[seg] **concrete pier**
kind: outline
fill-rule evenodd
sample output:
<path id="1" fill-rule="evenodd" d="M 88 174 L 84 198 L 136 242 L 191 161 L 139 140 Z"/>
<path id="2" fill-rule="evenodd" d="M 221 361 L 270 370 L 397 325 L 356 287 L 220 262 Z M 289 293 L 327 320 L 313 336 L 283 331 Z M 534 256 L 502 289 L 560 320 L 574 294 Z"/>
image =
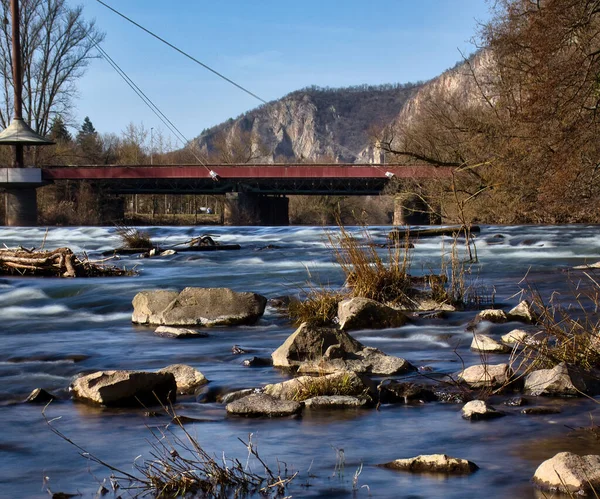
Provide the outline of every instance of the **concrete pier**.
<path id="1" fill-rule="evenodd" d="M 224 208 L 224 225 L 251 225 L 274 226 L 285 226 L 289 224 L 289 199 L 284 196 L 275 196 L 261 195 L 253 193 L 239 192 L 226 193 L 226 198 Z"/>
<path id="2" fill-rule="evenodd" d="M 5 189 L 5 225 L 10 226 L 37 226 L 37 201 L 36 188 L 42 186 L 41 170 L 37 168 L 0 168 L 0 187 Z"/>

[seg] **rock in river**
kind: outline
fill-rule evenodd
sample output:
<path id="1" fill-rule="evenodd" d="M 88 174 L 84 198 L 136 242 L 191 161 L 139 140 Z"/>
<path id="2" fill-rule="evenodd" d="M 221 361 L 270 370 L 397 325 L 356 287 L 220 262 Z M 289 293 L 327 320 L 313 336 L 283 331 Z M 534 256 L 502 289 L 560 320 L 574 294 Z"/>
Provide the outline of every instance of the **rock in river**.
<path id="1" fill-rule="evenodd" d="M 400 327 L 406 323 L 408 319 L 404 313 L 371 299 L 357 297 L 341 301 L 338 305 L 338 316 L 340 328 L 344 330 L 371 329 L 379 329 Z"/>
<path id="2" fill-rule="evenodd" d="M 564 363 L 561 363 L 551 369 L 542 369 L 531 372 L 525 379 L 525 384 L 524 388 L 525 392 L 535 396 L 543 395 L 551 396 L 577 397 L 590 391 L 583 378 L 576 372 Z"/>
<path id="3" fill-rule="evenodd" d="M 294 415 L 301 412 L 302 406 L 298 402 L 279 399 L 265 393 L 260 393 L 247 396 L 229 403 L 226 408 L 228 414 L 250 417 L 282 417 Z"/>
<path id="4" fill-rule="evenodd" d="M 158 371 L 160 373 L 172 373 L 175 377 L 178 393 L 183 394 L 187 394 L 194 393 L 197 388 L 209 382 L 202 373 L 196 369 L 188 365 L 182 364 L 175 364 L 166 367 Z"/>
<path id="5" fill-rule="evenodd" d="M 75 398 L 92 403 L 110 406 L 132 406 L 164 404 L 175 401 L 177 388 L 175 378 L 172 373 L 161 373 L 137 371 L 112 370 L 97 372 L 77 378 L 73 381 L 70 388 Z"/>
<path id="6" fill-rule="evenodd" d="M 132 322 L 144 324 L 175 326 L 207 326 L 253 324 L 263 315 L 266 304 L 266 297 L 257 294 L 248 292 L 236 292 L 227 288 L 195 288 L 189 287 L 180 292 L 159 290 L 153 291 L 143 291 L 134 296 Z"/>
<path id="7" fill-rule="evenodd" d="M 474 400 L 465 404 L 462 409 L 462 418 L 470 420 L 480 420 L 491 419 L 503 416 L 505 414 L 499 411 L 490 406 L 485 402 L 481 400 Z"/>
<path id="8" fill-rule="evenodd" d="M 492 387 L 496 387 L 504 385 L 508 383 L 513 374 L 512 370 L 508 364 L 503 363 L 503 364 L 492 365 L 484 364 L 472 366 L 465 369 L 458 374 L 458 380 L 468 384 L 471 388 Z"/>
<path id="9" fill-rule="evenodd" d="M 406 459 L 398 459 L 382 465 L 381 466 L 392 469 L 412 472 L 417 473 L 439 473 L 461 475 L 473 473 L 479 467 L 473 462 L 463 459 L 451 457 L 443 454 L 434 454 L 432 455 L 421 455 Z"/>
<path id="10" fill-rule="evenodd" d="M 471 349 L 475 351 L 493 353 L 506 353 L 510 352 L 511 348 L 495 340 L 489 336 L 482 334 L 474 334 L 473 339 L 471 345 Z"/>
<path id="11" fill-rule="evenodd" d="M 582 496 L 598 497 L 596 493 L 600 488 L 600 455 L 589 455 L 581 456 L 568 452 L 562 452 L 557 454 L 552 458 L 545 461 L 538 467 L 532 480 L 536 485 L 544 490 L 561 492 L 566 494 L 570 497 Z"/>
<path id="12" fill-rule="evenodd" d="M 401 358 L 389 356 L 375 348 L 367 347 L 353 338 L 348 333 L 332 328 L 322 328 L 314 327 L 304 323 L 272 354 L 273 365 L 277 367 L 291 367 L 298 366 L 300 372 L 309 373 L 331 373 L 341 371 L 349 371 L 379 375 L 391 375 L 406 372 L 415 369 L 410 363 Z"/>

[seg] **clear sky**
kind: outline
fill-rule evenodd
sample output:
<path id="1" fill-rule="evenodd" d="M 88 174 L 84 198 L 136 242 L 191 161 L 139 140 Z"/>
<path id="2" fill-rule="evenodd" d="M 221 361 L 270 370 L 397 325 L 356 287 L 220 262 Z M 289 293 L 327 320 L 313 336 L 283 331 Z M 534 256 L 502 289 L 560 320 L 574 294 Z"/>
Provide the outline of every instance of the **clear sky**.
<path id="1" fill-rule="evenodd" d="M 110 5 L 268 101 L 303 87 L 313 85 L 337 87 L 361 84 L 402 83 L 432 78 L 451 66 L 461 58 L 459 49 L 468 54 L 475 50 L 470 41 L 476 32 L 478 21 L 488 20 L 488 3 L 484 0 L 223 0 L 218 1 L 196 0 L 104 0 Z M 83 0 L 85 19 L 94 19 L 106 36 L 103 48 L 128 74 L 189 139 L 195 137 L 204 129 L 256 107 L 259 102 L 167 47 L 110 11 L 94 0 Z M 88 115 L 98 131 L 119 133 L 131 122 L 158 130 L 164 126 L 103 59 L 93 60 L 78 86 L 79 94 L 75 116 L 77 123 Z"/>

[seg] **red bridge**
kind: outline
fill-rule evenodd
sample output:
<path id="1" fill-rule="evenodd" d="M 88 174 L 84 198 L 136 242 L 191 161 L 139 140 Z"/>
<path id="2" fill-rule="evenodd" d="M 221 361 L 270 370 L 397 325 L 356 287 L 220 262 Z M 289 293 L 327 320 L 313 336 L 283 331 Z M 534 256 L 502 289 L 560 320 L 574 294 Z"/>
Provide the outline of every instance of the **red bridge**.
<path id="1" fill-rule="evenodd" d="M 219 194 L 234 192 L 281 195 L 308 194 L 367 195 L 380 193 L 391 178 L 450 178 L 453 169 L 427 166 L 379 165 L 330 164 L 276 165 L 269 164 L 239 165 L 224 165 L 176 165 L 158 166 L 145 165 L 121 166 L 46 167 L 42 169 L 42 181 L 47 183 L 59 180 L 89 181 L 115 193 L 178 193 Z M 210 170 L 218 174 L 218 182 L 211 177 Z"/>

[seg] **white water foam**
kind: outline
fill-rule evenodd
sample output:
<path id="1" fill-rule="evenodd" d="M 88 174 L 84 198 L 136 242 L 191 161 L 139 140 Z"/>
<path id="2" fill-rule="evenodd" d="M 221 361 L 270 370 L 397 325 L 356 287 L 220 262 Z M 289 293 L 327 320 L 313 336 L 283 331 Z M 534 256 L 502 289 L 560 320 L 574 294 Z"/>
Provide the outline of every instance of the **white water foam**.
<path id="1" fill-rule="evenodd" d="M 0 300 L 2 303 L 3 307 L 14 304 L 19 304 L 23 302 L 28 300 L 45 299 L 49 298 L 47 294 L 42 291 L 42 290 L 34 288 L 18 288 L 2 294 L 0 294 Z"/>

